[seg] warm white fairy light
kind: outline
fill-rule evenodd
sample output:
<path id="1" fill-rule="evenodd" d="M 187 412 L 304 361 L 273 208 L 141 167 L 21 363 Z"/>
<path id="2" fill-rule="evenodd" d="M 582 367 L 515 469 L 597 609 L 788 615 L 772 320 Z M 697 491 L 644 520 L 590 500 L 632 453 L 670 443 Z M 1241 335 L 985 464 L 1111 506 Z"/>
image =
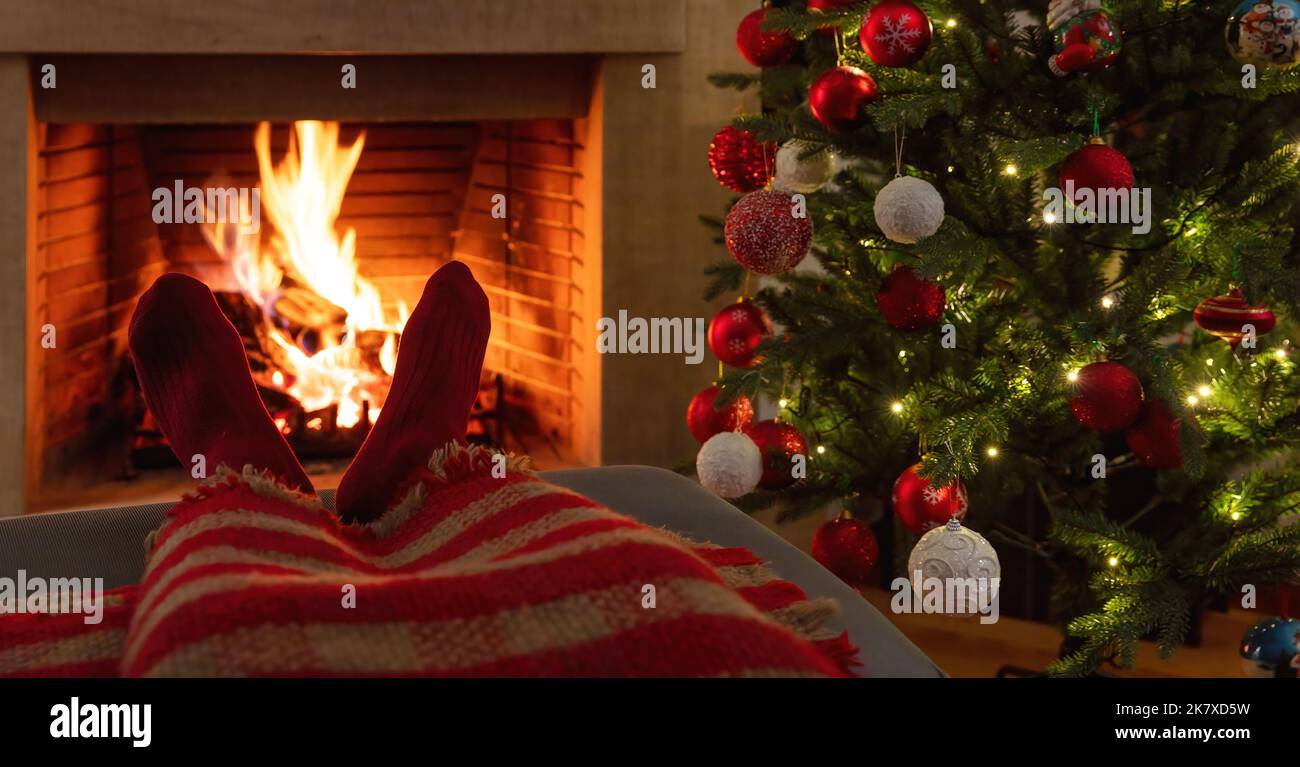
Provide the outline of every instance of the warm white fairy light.
<path id="1" fill-rule="evenodd" d="M 1210 396 L 1211 392 L 1211 388 L 1207 385 L 1203 385 L 1199 386 L 1197 392 L 1201 398 L 1206 398 Z"/>
<path id="2" fill-rule="evenodd" d="M 1189 395 L 1186 399 L 1186 401 L 1189 406 L 1194 407 L 1199 404 L 1200 400 L 1196 395 Z"/>
<path id="3" fill-rule="evenodd" d="M 893 413 L 898 414 L 902 412 L 904 408 L 903 402 L 896 401 L 891 404 L 890 408 Z"/>
<path id="4" fill-rule="evenodd" d="M 789 404 L 787 399 L 783 398 L 778 400 L 778 407 L 781 409 L 785 409 Z"/>
<path id="5" fill-rule="evenodd" d="M 1211 358 L 1206 358 L 1205 362 L 1207 366 L 1213 366 L 1214 362 L 1215 361 Z"/>
<path id="6" fill-rule="evenodd" d="M 1105 309 L 1109 309 L 1113 307 L 1115 302 L 1112 296 L 1107 295 L 1102 298 L 1100 302 L 1102 307 Z"/>
<path id="7" fill-rule="evenodd" d="M 1051 211 L 1045 211 L 1043 217 L 1044 222 L 1050 225 L 1055 223 L 1057 219 L 1055 213 Z"/>
<path id="8" fill-rule="evenodd" d="M 1018 174 L 1018 167 L 1014 164 L 1009 163 L 1004 167 L 1003 172 L 1005 175 L 1014 176 Z"/>
<path id="9" fill-rule="evenodd" d="M 1230 516 L 1233 521 L 1239 521 L 1241 518 L 1241 512 L 1237 511 L 1232 511 Z"/>
<path id="10" fill-rule="evenodd" d="M 955 18 L 949 18 L 946 22 L 946 26 L 951 29 L 956 27 L 958 23 Z"/>
<path id="11" fill-rule="evenodd" d="M 823 445 L 818 445 L 816 448 L 816 452 L 819 454 L 825 454 L 826 450 L 825 446 Z"/>
<path id="12" fill-rule="evenodd" d="M 1287 354 L 1286 350 L 1279 348 L 1274 351 L 1274 355 L 1277 359 L 1281 360 L 1287 358 Z"/>
<path id="13" fill-rule="evenodd" d="M 1078 379 L 1079 375 L 1079 369 L 1073 369 L 1068 372 L 1066 376 L 1067 380 L 1071 383 L 1075 383 Z"/>
<path id="14" fill-rule="evenodd" d="M 989 446 L 986 451 L 987 455 L 991 458 L 996 458 L 999 454 L 999 449 L 995 446 Z"/>
<path id="15" fill-rule="evenodd" d="M 1117 567 L 1119 563 L 1119 559 L 1114 556 L 1108 557 L 1107 564 L 1112 568 Z"/>

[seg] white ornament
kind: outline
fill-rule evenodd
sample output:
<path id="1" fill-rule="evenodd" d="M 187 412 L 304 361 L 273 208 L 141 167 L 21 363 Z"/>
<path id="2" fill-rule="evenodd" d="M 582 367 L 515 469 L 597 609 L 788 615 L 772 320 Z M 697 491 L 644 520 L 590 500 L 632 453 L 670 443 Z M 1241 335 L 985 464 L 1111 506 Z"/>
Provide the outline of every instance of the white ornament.
<path id="1" fill-rule="evenodd" d="M 983 536 L 965 527 L 955 517 L 944 526 L 937 527 L 924 534 L 914 547 L 908 558 L 908 576 L 917 595 L 924 596 L 929 579 L 938 579 L 945 591 L 949 590 L 950 579 L 975 579 L 970 585 L 977 589 L 983 587 L 988 601 L 996 598 L 1000 577 L 1000 563 L 995 549 Z M 960 591 L 956 587 L 965 583 L 953 583 L 951 588 Z M 965 614 L 974 612 L 968 607 Z M 946 610 L 953 609 L 951 605 L 946 605 Z"/>
<path id="2" fill-rule="evenodd" d="M 806 194 L 816 192 L 832 179 L 836 169 L 836 158 L 833 150 L 824 150 L 802 160 L 801 156 L 809 151 L 813 145 L 796 139 L 785 142 L 777 153 L 775 164 L 776 183 L 787 191 Z"/>
<path id="3" fill-rule="evenodd" d="M 877 195 L 874 206 L 875 222 L 889 239 L 899 243 L 910 244 L 932 235 L 938 230 L 944 219 L 944 201 L 934 187 L 924 180 L 908 176 L 899 176 L 886 185 Z"/>
<path id="4" fill-rule="evenodd" d="M 751 438 L 743 433 L 723 431 L 715 435 L 705 442 L 697 455 L 696 467 L 701 485 L 722 498 L 737 498 L 747 494 L 755 489 L 762 475 L 763 468 L 760 450 Z"/>

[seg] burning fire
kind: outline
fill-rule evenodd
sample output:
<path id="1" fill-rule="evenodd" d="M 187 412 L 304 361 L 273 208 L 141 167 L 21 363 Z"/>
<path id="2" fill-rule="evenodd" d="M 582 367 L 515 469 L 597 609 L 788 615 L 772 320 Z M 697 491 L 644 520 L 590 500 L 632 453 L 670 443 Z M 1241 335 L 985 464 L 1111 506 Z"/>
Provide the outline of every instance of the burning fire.
<path id="1" fill-rule="evenodd" d="M 269 334 L 280 369 L 272 371 L 269 383 L 295 397 L 309 413 L 337 404 L 336 424 L 347 429 L 361 421 L 364 403 L 369 403 L 372 422 L 384 401 L 396 360 L 396 339 L 408 317 L 407 305 L 399 303 L 395 316 L 385 316 L 378 288 L 358 273 L 355 230 L 348 228 L 340 236 L 335 227 L 346 189 L 364 146 L 364 132 L 349 146 L 340 146 L 338 122 L 295 121 L 286 155 L 273 165 L 270 147 L 270 124 L 265 122 L 258 125 L 253 142 L 260 171 L 261 199 L 275 232 L 264 249 L 257 233 L 243 232 L 237 223 L 204 223 L 204 236 L 227 264 L 240 291 L 258 306 L 269 321 Z M 340 326 L 323 320 L 315 327 L 305 327 L 310 343 L 293 337 L 284 302 L 301 307 L 299 313 L 342 321 Z M 312 418 L 308 428 L 322 428 L 319 418 Z"/>

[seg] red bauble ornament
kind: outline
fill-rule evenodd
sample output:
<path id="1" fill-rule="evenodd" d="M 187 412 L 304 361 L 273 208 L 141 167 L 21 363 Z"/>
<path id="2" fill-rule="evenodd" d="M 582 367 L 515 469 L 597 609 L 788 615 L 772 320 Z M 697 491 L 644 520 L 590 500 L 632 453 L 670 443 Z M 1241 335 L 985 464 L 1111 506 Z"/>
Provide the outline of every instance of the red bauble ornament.
<path id="1" fill-rule="evenodd" d="M 735 259 L 748 270 L 761 274 L 775 274 L 788 271 L 800 263 L 807 254 L 811 245 L 813 230 L 811 218 L 794 216 L 794 204 L 789 194 L 764 189 L 745 195 L 729 210 L 725 224 L 725 238 L 728 249 Z"/>
<path id="2" fill-rule="evenodd" d="M 906 527 L 914 534 L 920 535 L 931 529 L 945 524 L 953 517 L 963 519 L 967 510 L 967 493 L 959 479 L 939 488 L 931 484 L 930 480 L 922 478 L 918 472 L 923 464 L 917 463 L 904 471 L 897 479 L 893 488 L 892 501 L 895 512 Z"/>
<path id="3" fill-rule="evenodd" d="M 1061 191 L 1077 205 L 1084 201 L 1082 193 L 1084 189 L 1092 190 L 1093 201 L 1092 206 L 1095 212 L 1098 201 L 1097 190 L 1110 189 L 1131 189 L 1134 184 L 1134 174 L 1130 163 L 1122 153 L 1106 145 L 1100 137 L 1094 137 L 1089 143 L 1066 158 L 1060 169 L 1059 182 Z"/>
<path id="4" fill-rule="evenodd" d="M 876 295 L 881 312 L 888 324 L 897 330 L 912 331 L 933 327 L 941 318 L 946 306 L 946 296 L 944 288 L 936 283 L 918 276 L 911 267 L 899 264 L 883 281 Z"/>
<path id="5" fill-rule="evenodd" d="M 739 193 L 746 193 L 761 189 L 769 183 L 773 175 L 777 148 L 774 144 L 761 142 L 749 132 L 726 126 L 717 132 L 710 143 L 708 155 L 709 164 L 715 178 L 726 188 Z"/>
<path id="6" fill-rule="evenodd" d="M 1182 460 L 1180 441 L 1180 422 L 1164 400 L 1152 400 L 1145 403 L 1137 420 L 1126 432 L 1126 443 L 1142 465 L 1157 469 L 1171 470 L 1181 468 Z"/>
<path id="7" fill-rule="evenodd" d="M 708 343 L 715 356 L 726 365 L 743 368 L 751 366 L 755 360 L 755 349 L 761 341 L 772 333 L 771 323 L 761 309 L 746 299 L 723 309 L 712 318 L 708 331 Z"/>
<path id="8" fill-rule="evenodd" d="M 1074 382 L 1075 394 L 1069 405 L 1077 421 L 1086 427 L 1103 433 L 1123 430 L 1132 425 L 1138 416 L 1142 406 L 1144 396 L 1143 387 L 1135 374 L 1122 364 L 1111 361 L 1091 363 L 1080 370 Z"/>
<path id="9" fill-rule="evenodd" d="M 785 31 L 763 31 L 761 27 L 768 9 L 764 8 L 753 11 L 744 17 L 737 30 L 737 47 L 742 56 L 752 65 L 761 68 L 783 64 L 790 60 L 798 49 L 798 42 Z"/>
<path id="10" fill-rule="evenodd" d="M 809 91 L 809 107 L 814 118 L 833 132 L 847 131 L 861 125 L 865 117 L 864 108 L 879 97 L 878 88 L 873 78 L 861 69 L 848 66 L 841 66 L 822 73 L 811 85 Z"/>
<path id="11" fill-rule="evenodd" d="M 1208 333 L 1224 340 L 1235 350 L 1247 333 L 1242 329 L 1247 325 L 1253 325 L 1256 336 L 1267 334 L 1276 326 L 1276 317 L 1267 307 L 1252 305 L 1246 301 L 1240 289 L 1233 287 L 1227 294 L 1205 299 L 1194 309 L 1194 320 L 1197 326 Z"/>
<path id="12" fill-rule="evenodd" d="M 717 386 L 710 386 L 693 397 L 687 409 L 687 425 L 697 442 L 703 443 L 716 434 L 725 431 L 737 431 L 749 425 L 754 417 L 754 409 L 749 398 L 742 394 L 721 409 L 715 409 L 715 402 L 721 391 Z"/>
<path id="13" fill-rule="evenodd" d="M 921 59 L 931 42 L 932 30 L 930 21 L 924 12 L 913 3 L 906 0 L 883 0 L 870 9 L 861 27 L 859 37 L 863 49 L 876 64 L 888 67 L 909 67 Z"/>
<path id="14" fill-rule="evenodd" d="M 807 443 L 801 432 L 792 425 L 769 419 L 752 424 L 744 429 L 744 433 L 750 437 L 759 448 L 763 461 L 763 473 L 758 487 L 771 490 L 778 490 L 792 485 L 796 480 L 793 471 L 795 464 L 792 456 L 801 455 L 807 458 Z"/>
<path id="15" fill-rule="evenodd" d="M 869 525 L 862 521 L 848 517 L 840 517 L 825 522 L 817 529 L 812 540 L 811 552 L 815 560 L 838 577 L 849 583 L 865 583 L 869 580 L 879 555 L 879 547 L 874 533 Z"/>

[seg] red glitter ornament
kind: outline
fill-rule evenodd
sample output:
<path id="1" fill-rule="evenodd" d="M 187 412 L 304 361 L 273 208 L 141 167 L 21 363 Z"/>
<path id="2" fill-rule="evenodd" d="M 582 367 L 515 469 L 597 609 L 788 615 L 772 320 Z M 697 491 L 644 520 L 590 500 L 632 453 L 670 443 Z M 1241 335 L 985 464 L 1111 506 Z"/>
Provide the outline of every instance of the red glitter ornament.
<path id="1" fill-rule="evenodd" d="M 1122 364 L 1110 360 L 1090 364 L 1081 369 L 1074 380 L 1075 394 L 1069 405 L 1077 421 L 1085 427 L 1104 433 L 1123 430 L 1132 425 L 1139 415 L 1144 397 L 1143 387 L 1135 374 Z"/>
<path id="2" fill-rule="evenodd" d="M 800 263 L 807 254 L 811 245 L 813 230 L 812 220 L 805 216 L 797 217 L 794 203 L 790 194 L 764 190 L 750 193 L 740 199 L 729 211 L 725 224 L 725 240 L 730 253 L 744 268 L 759 274 L 775 274 L 788 271 Z"/>
<path id="3" fill-rule="evenodd" d="M 1246 301 L 1240 289 L 1233 287 L 1227 294 L 1205 299 L 1195 308 L 1193 317 L 1196 325 L 1206 332 L 1224 340 L 1235 350 L 1246 336 L 1245 325 L 1252 325 L 1256 336 L 1267 334 L 1276 326 L 1276 318 L 1273 312 L 1266 307 L 1253 305 Z"/>
<path id="4" fill-rule="evenodd" d="M 768 11 L 765 7 L 751 12 L 742 19 L 737 31 L 737 47 L 742 56 L 752 65 L 761 68 L 775 66 L 788 62 L 798 49 L 798 42 L 785 31 L 763 31 L 761 27 Z"/>
<path id="5" fill-rule="evenodd" d="M 913 3 L 906 0 L 883 0 L 870 9 L 861 27 L 859 37 L 863 49 L 876 64 L 887 67 L 907 67 L 913 65 L 923 57 L 931 41 L 932 29 L 928 16 Z"/>
<path id="6" fill-rule="evenodd" d="M 877 562 L 879 554 L 878 542 L 870 526 L 864 522 L 847 516 L 843 516 L 823 523 L 817 530 L 812 538 L 811 553 L 815 560 L 842 580 L 852 584 L 862 584 L 868 581 Z"/>
<path id="7" fill-rule="evenodd" d="M 1106 145 L 1101 138 L 1094 136 L 1088 144 L 1068 156 L 1061 167 L 1059 175 L 1059 189 L 1077 205 L 1086 201 L 1082 190 L 1091 190 L 1093 210 L 1097 209 L 1098 191 L 1106 189 L 1131 189 L 1134 185 L 1134 174 L 1130 163 L 1122 153 Z"/>
<path id="8" fill-rule="evenodd" d="M 864 108 L 879 97 L 878 87 L 873 78 L 861 69 L 848 66 L 840 66 L 825 72 L 816 78 L 809 89 L 809 107 L 813 117 L 830 130 L 834 132 L 848 131 L 861 125 L 865 117 Z"/>
<path id="9" fill-rule="evenodd" d="M 742 394 L 722 408 L 715 410 L 715 403 L 721 391 L 717 386 L 711 386 L 702 390 L 692 398 L 687 411 L 687 425 L 694 438 L 702 444 L 715 434 L 725 431 L 737 431 L 749 425 L 754 417 L 754 409 L 749 398 Z"/>
<path id="10" fill-rule="evenodd" d="M 708 157 L 709 164 L 715 178 L 726 188 L 739 193 L 746 193 L 761 189 L 767 185 L 773 177 L 776 151 L 776 144 L 760 142 L 749 132 L 726 126 L 715 134 L 709 146 Z"/>
<path id="11" fill-rule="evenodd" d="M 1146 401 L 1137 420 L 1125 433 L 1127 444 L 1142 465 L 1155 469 L 1170 470 L 1181 468 L 1182 460 L 1180 441 L 1180 422 L 1164 400 Z"/>
<path id="12" fill-rule="evenodd" d="M 750 367 L 755 362 L 755 349 L 763 339 L 772 334 L 771 323 L 760 308 L 745 299 L 723 309 L 712 318 L 708 331 L 708 341 L 710 349 L 718 359 L 727 365 L 740 368 Z"/>
<path id="13" fill-rule="evenodd" d="M 752 424 L 744 429 L 744 433 L 750 437 L 758 447 L 763 461 L 763 473 L 758 487 L 771 490 L 778 490 L 792 485 L 797 479 L 794 475 L 795 461 L 793 456 L 800 455 L 807 461 L 807 443 L 801 432 L 795 427 L 789 424 L 770 419 Z"/>
<path id="14" fill-rule="evenodd" d="M 876 295 L 881 312 L 888 324 L 896 330 L 913 331 L 933 327 L 941 318 L 946 306 L 946 296 L 944 288 L 939 284 L 918 276 L 911 267 L 899 264 L 883 281 Z"/>
<path id="15" fill-rule="evenodd" d="M 922 464 L 917 463 L 904 471 L 897 479 L 893 487 L 892 500 L 894 511 L 906 527 L 914 534 L 920 535 L 929 530 L 947 523 L 954 515 L 959 521 L 965 517 L 968 505 L 965 487 L 958 479 L 940 488 L 918 474 Z"/>

